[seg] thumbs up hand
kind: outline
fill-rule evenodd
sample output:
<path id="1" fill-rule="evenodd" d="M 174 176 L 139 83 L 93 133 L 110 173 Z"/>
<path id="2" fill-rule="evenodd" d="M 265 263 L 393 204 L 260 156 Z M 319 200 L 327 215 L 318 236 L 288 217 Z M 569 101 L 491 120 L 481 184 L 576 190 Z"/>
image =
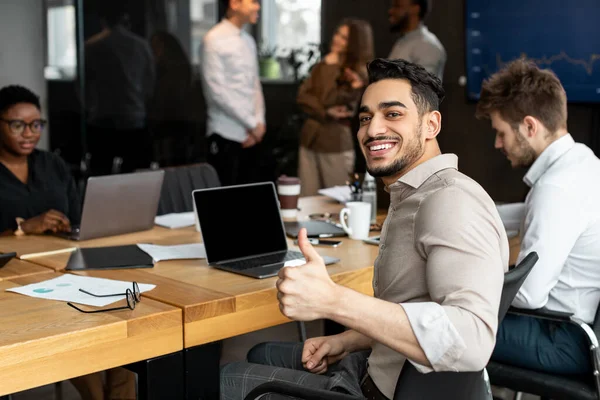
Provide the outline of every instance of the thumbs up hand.
<path id="1" fill-rule="evenodd" d="M 279 272 L 276 285 L 278 292 L 279 307 L 283 315 L 293 320 L 300 321 L 308 321 L 325 318 L 334 307 L 338 297 L 336 293 L 339 287 L 330 278 L 322 258 L 308 241 L 306 229 L 302 229 L 298 236 L 298 245 L 306 260 L 306 264 L 296 267 L 284 267 Z"/>

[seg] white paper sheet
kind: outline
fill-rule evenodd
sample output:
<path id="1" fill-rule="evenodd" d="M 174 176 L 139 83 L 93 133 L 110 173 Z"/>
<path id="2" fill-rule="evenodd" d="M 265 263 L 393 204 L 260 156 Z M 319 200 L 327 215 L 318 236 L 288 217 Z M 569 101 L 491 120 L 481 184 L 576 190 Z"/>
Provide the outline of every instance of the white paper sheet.
<path id="1" fill-rule="evenodd" d="M 319 190 L 318 193 L 325 196 L 335 199 L 341 203 L 345 203 L 350 201 L 351 194 L 351 190 L 349 186 L 343 185 L 345 186 L 336 186 Z"/>
<path id="2" fill-rule="evenodd" d="M 64 301 L 87 305 L 91 306 L 102 307 L 125 299 L 125 295 L 126 289 L 133 289 L 132 282 L 122 281 L 74 275 L 70 274 L 65 274 L 60 277 L 45 281 L 16 288 L 6 289 L 8 291 L 38 298 Z M 155 285 L 138 283 L 139 288 L 142 293 L 155 289 Z M 123 295 L 107 297 L 95 297 L 78 290 L 83 289 L 91 293 L 99 295 L 124 293 Z"/>
<path id="3" fill-rule="evenodd" d="M 183 213 L 173 213 L 155 217 L 155 224 L 164 227 L 171 229 L 175 229 L 192 226 L 195 224 L 195 217 L 194 212 L 185 212 Z"/>
<path id="4" fill-rule="evenodd" d="M 169 260 L 192 259 L 202 259 L 206 258 L 206 251 L 203 243 L 195 243 L 193 244 L 188 244 L 167 246 L 147 244 L 138 244 L 138 247 L 152 257 L 153 261 L 157 262 Z"/>

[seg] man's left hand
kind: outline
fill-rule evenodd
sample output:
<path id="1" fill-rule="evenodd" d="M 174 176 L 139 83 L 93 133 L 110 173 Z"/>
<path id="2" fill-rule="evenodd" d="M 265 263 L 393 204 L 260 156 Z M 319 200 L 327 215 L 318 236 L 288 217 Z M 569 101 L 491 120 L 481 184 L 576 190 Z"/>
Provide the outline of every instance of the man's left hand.
<path id="1" fill-rule="evenodd" d="M 296 267 L 284 267 L 279 271 L 277 284 L 279 307 L 283 315 L 293 320 L 300 321 L 308 321 L 325 318 L 334 307 L 338 297 L 338 285 L 333 282 L 329 276 L 324 261 L 308 241 L 306 229 L 302 229 L 298 236 L 298 245 L 306 260 L 306 264 Z"/>

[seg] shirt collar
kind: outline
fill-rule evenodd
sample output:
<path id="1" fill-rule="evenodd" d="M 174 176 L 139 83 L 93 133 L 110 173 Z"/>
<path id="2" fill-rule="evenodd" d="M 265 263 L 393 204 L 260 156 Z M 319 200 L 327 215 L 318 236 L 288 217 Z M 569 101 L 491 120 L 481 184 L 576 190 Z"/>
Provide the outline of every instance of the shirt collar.
<path id="1" fill-rule="evenodd" d="M 533 163 L 523 179 L 526 184 L 531 187 L 539 180 L 550 167 L 557 160 L 574 146 L 575 142 L 571 135 L 567 134 L 549 145 Z"/>
<path id="2" fill-rule="evenodd" d="M 415 36 L 420 36 L 427 31 L 427 27 L 425 26 L 423 22 L 421 22 L 416 29 L 413 30 L 403 35 L 402 38 L 405 39 Z"/>
<path id="3" fill-rule="evenodd" d="M 389 191 L 397 187 L 401 187 L 407 185 L 413 188 L 417 189 L 433 175 L 445 169 L 451 168 L 458 169 L 458 157 L 454 154 L 448 153 L 450 154 L 445 154 L 439 155 L 419 165 L 405 174 L 395 182 L 389 186 Z"/>
<path id="4" fill-rule="evenodd" d="M 222 23 L 233 33 L 240 35 L 242 34 L 242 29 L 241 29 L 230 21 L 228 18 L 223 18 Z"/>

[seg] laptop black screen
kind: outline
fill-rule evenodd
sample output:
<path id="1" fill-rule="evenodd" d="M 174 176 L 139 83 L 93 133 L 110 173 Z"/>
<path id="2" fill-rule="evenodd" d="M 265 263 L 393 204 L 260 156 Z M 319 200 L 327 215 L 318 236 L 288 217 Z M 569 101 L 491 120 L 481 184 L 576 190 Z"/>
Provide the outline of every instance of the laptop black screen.
<path id="1" fill-rule="evenodd" d="M 195 191 L 194 198 L 206 251 L 208 263 L 212 263 L 273 252 L 287 250 L 287 245 L 278 206 L 274 185 L 270 183 L 234 186 Z"/>

